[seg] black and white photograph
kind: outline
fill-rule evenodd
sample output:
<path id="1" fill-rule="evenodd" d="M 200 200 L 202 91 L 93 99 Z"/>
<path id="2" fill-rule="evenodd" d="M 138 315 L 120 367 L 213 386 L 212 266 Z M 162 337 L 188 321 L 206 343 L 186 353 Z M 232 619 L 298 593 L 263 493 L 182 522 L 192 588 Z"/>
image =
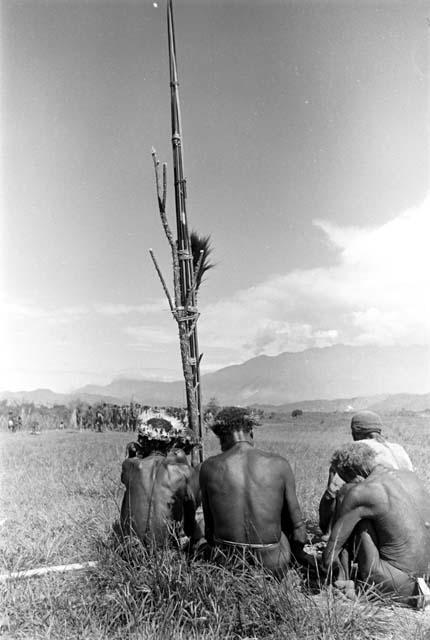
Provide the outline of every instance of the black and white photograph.
<path id="1" fill-rule="evenodd" d="M 0 255 L 0 638 L 17 640 L 430 640 L 430 2 L 415 0 L 0 0 Z"/>

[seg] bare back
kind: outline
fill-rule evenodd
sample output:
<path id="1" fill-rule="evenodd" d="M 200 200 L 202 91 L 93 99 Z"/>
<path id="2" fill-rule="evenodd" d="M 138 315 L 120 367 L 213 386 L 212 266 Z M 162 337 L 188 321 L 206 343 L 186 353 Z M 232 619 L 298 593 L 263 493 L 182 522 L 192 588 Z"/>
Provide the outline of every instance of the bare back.
<path id="1" fill-rule="evenodd" d="M 367 491 L 376 504 L 372 518 L 378 537 L 381 558 L 399 569 L 408 573 L 425 573 L 429 572 L 430 552 L 430 495 L 424 488 L 423 484 L 415 473 L 408 471 L 384 471 L 378 474 L 371 474 L 368 480 Z"/>
<path id="2" fill-rule="evenodd" d="M 245 442 L 240 442 L 226 451 L 205 461 L 202 466 L 200 474 L 200 481 L 205 518 L 206 536 L 210 542 L 214 538 L 253 544 L 278 542 L 281 537 L 282 521 L 296 523 L 302 520 L 296 495 L 294 478 L 289 463 L 280 456 L 257 449 Z"/>
<path id="3" fill-rule="evenodd" d="M 430 544 L 430 495 L 417 475 L 411 471 L 399 470 L 376 469 L 367 479 L 360 483 L 350 485 L 346 490 L 340 510 L 339 517 L 333 529 L 324 555 L 328 561 L 332 555 L 336 556 L 342 546 L 360 521 L 370 521 L 375 531 L 378 543 L 378 549 L 381 560 L 409 575 L 417 575 L 429 572 Z"/>
<path id="4" fill-rule="evenodd" d="M 132 529 L 143 542 L 154 540 L 158 543 L 163 542 L 169 534 L 169 528 L 173 522 L 183 521 L 185 513 L 193 520 L 195 511 L 194 498 L 189 486 L 189 481 L 192 476 L 193 471 L 186 461 L 181 463 L 174 457 L 167 457 L 155 454 L 144 458 L 129 458 L 123 462 L 121 479 L 126 488 L 121 510 L 121 524 L 125 533 Z"/>

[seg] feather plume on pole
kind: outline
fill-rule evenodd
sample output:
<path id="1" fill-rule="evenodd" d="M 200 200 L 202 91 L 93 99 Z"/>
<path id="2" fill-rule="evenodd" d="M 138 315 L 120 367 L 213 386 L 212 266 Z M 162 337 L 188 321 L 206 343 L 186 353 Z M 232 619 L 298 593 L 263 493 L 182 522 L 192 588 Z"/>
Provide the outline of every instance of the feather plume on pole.
<path id="1" fill-rule="evenodd" d="M 209 257 L 212 252 L 211 241 L 210 235 L 204 236 L 199 235 L 194 229 L 190 234 L 191 249 L 193 260 L 193 264 L 196 282 L 196 292 L 198 291 L 202 282 L 202 279 L 206 272 L 213 268 L 215 265 L 209 261 Z M 199 261 L 202 254 L 202 258 L 199 265 Z"/>

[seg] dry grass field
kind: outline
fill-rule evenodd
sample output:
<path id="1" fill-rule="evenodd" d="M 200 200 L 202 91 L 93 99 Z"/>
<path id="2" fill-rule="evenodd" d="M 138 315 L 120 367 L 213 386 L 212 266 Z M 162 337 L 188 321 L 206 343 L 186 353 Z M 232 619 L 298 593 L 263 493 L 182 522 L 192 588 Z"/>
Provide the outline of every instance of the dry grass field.
<path id="1" fill-rule="evenodd" d="M 281 585 L 257 570 L 236 573 L 200 562 L 190 562 L 176 551 L 166 549 L 153 558 L 137 546 L 120 554 L 109 543 L 111 526 L 118 516 L 122 493 L 120 471 L 126 443 L 132 439 L 128 433 L 106 432 L 47 431 L 38 436 L 22 433 L 0 433 L 1 467 L 0 563 L 2 572 L 98 559 L 98 568 L 89 571 L 9 582 L 0 585 L 1 606 L 0 635 L 5 638 L 119 639 L 156 638 L 272 638 L 338 640 L 361 640 L 375 638 L 414 640 L 430 638 L 430 615 L 365 601 L 351 603 L 324 587 L 321 596 L 310 595 L 300 576 L 292 571 Z M 257 446 L 280 453 L 289 459 L 296 476 L 298 496 L 310 531 L 316 526 L 318 501 L 325 485 L 330 454 L 336 446 L 349 440 L 349 416 L 344 414 L 305 414 L 298 418 L 267 422 L 255 431 Z M 430 490 L 430 419 L 418 417 L 387 417 L 384 421 L 387 438 L 403 443 Z M 217 452 L 217 441 L 211 433 L 206 435 L 206 456 Z"/>

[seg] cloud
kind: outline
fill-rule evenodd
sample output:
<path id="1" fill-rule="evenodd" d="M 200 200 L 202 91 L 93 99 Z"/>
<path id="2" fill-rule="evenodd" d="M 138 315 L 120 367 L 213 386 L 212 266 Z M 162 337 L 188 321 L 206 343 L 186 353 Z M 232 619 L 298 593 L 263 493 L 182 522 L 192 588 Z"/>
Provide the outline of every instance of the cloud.
<path id="1" fill-rule="evenodd" d="M 47 324 L 54 325 L 63 324 L 75 321 L 87 315 L 90 311 L 88 307 L 81 305 L 51 308 L 45 308 L 35 304 L 24 301 L 2 301 L 2 308 L 6 318 L 13 324 L 22 320 L 26 322 L 31 321 L 42 321 Z"/>
<path id="2" fill-rule="evenodd" d="M 326 346 L 337 343 L 356 344 L 428 344 L 430 340 L 430 306 L 428 292 L 430 288 L 430 194 L 419 206 L 405 211 L 383 225 L 371 228 L 340 227 L 324 220 L 316 220 L 313 224 L 321 229 L 329 243 L 338 249 L 338 260 L 331 266 L 303 270 L 298 269 L 283 275 L 276 275 L 257 285 L 202 309 L 200 325 L 205 344 L 212 345 L 216 349 L 230 350 L 233 360 L 240 360 L 262 353 L 272 355 L 287 350 L 293 351 L 315 346 Z"/>
<path id="3" fill-rule="evenodd" d="M 430 253 L 428 246 L 430 235 L 430 195 L 420 205 L 396 216 L 385 224 L 369 228 L 343 227 L 321 219 L 314 222 L 324 236 L 324 244 L 328 243 L 337 250 L 337 258 L 332 265 L 310 269 L 298 269 L 274 276 L 212 304 L 200 307 L 199 336 L 205 372 L 262 354 L 275 355 L 283 351 L 297 351 L 311 347 L 322 347 L 340 343 L 357 345 L 430 344 Z M 107 369 L 118 365 L 119 358 L 129 359 L 136 366 L 135 352 L 145 352 L 145 368 L 171 368 L 173 362 L 179 362 L 177 326 L 166 310 L 168 305 L 164 299 L 149 299 L 144 304 L 104 303 L 46 308 L 26 300 L 4 301 L 0 322 L 7 316 L 8 341 L 2 348 L 2 364 L 9 362 L 11 371 L 17 361 L 29 366 L 44 362 L 47 367 L 57 368 L 60 361 L 69 369 L 82 358 L 90 367 L 95 358 Z M 29 386 L 16 378 L 16 386 Z M 7 377 L 9 387 L 13 378 Z"/>
<path id="4" fill-rule="evenodd" d="M 111 316 L 119 316 L 128 315 L 134 313 L 141 314 L 158 313 L 168 310 L 168 304 L 166 299 L 160 299 L 140 305 L 115 304 L 111 303 L 100 303 L 95 305 L 96 312 L 102 315 Z"/>
<path id="5" fill-rule="evenodd" d="M 158 351 L 160 347 L 177 343 L 178 337 L 174 327 L 164 329 L 162 326 L 152 326 L 148 325 L 146 326 L 128 326 L 124 328 L 124 333 L 133 338 L 134 342 L 130 346 L 136 347 L 140 349 L 154 352 Z"/>

